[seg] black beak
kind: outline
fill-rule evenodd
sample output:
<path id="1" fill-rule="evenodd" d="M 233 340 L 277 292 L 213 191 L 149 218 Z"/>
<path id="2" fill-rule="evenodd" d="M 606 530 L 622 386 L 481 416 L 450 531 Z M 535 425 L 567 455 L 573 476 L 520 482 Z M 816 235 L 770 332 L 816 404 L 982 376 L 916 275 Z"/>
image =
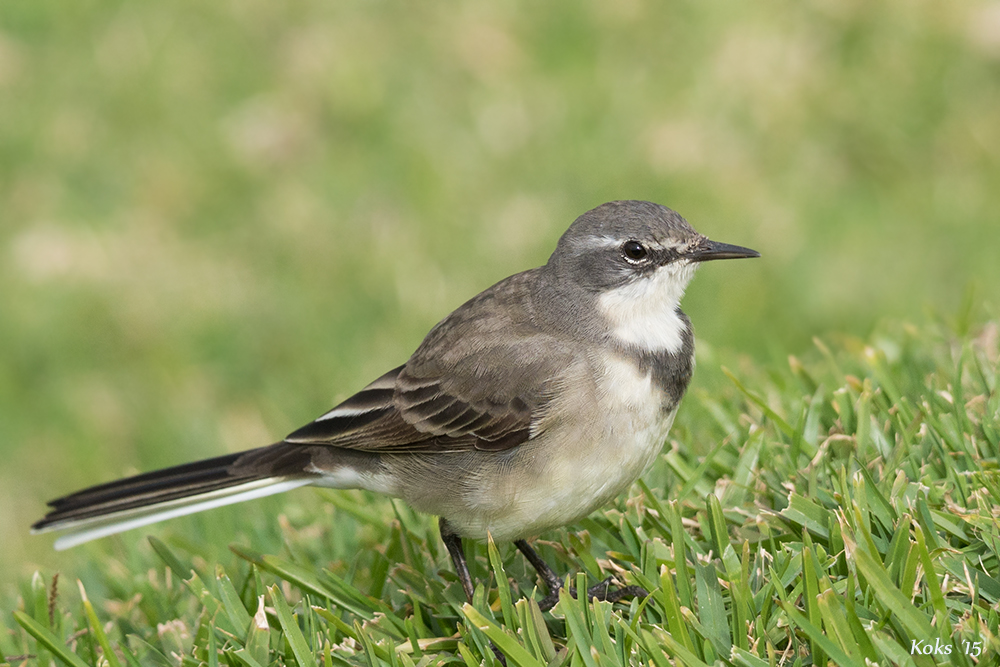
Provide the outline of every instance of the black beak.
<path id="1" fill-rule="evenodd" d="M 760 253 L 751 249 L 735 245 L 712 241 L 708 239 L 705 239 L 696 246 L 683 255 L 692 262 L 700 262 L 714 260 L 726 259 L 749 258 L 760 257 Z"/>

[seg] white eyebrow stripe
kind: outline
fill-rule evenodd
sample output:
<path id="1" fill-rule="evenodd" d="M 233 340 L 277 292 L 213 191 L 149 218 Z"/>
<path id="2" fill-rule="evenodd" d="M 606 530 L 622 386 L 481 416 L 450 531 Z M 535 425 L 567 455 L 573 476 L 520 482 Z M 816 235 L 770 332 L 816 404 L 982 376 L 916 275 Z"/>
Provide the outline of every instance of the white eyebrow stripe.
<path id="1" fill-rule="evenodd" d="M 607 236 L 591 236 L 579 240 L 575 245 L 581 249 L 596 249 L 617 247 L 629 239 L 616 238 Z"/>
<path id="2" fill-rule="evenodd" d="M 603 235 L 605 236 L 593 236 L 582 239 L 576 242 L 575 247 L 579 249 L 593 249 L 616 248 L 630 240 L 638 240 L 631 236 L 619 238 Z M 652 248 L 659 250 L 678 250 L 687 246 L 688 244 L 678 241 L 673 240 L 659 241 L 639 241 Z"/>

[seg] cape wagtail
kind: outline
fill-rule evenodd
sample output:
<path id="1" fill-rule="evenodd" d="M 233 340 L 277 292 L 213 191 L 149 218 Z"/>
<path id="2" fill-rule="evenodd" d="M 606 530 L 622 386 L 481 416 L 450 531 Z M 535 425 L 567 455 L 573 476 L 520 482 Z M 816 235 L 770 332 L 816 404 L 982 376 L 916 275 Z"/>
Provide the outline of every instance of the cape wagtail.
<path id="1" fill-rule="evenodd" d="M 525 541 L 528 537 L 579 520 L 625 491 L 659 454 L 692 374 L 695 349 L 691 323 L 678 304 L 698 264 L 710 260 L 759 257 L 755 250 L 708 240 L 671 209 L 650 202 L 617 200 L 582 214 L 564 233 L 546 265 L 504 279 L 462 305 L 433 328 L 407 362 L 385 374 L 325 414 L 272 445 L 156 471 L 85 489 L 50 502 L 51 511 L 33 526 L 33 531 L 68 530 L 54 542 L 56 550 L 159 521 L 309 485 L 370 490 L 401 498 L 420 511 L 439 516 L 442 534 L 468 599 L 474 592 L 461 544 L 462 538 L 513 541 L 535 568 L 550 591 L 541 606 L 546 609 L 556 602 L 560 579 Z M 633 587 L 611 591 L 605 581 L 591 594 L 610 600 L 643 592 Z"/>

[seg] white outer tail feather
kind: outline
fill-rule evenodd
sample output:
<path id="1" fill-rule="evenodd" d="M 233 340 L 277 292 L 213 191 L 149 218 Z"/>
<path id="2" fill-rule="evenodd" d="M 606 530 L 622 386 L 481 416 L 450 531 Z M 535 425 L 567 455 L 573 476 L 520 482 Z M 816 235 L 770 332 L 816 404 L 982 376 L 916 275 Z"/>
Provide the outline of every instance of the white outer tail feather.
<path id="1" fill-rule="evenodd" d="M 313 483 L 315 478 L 302 478 L 272 477 L 252 481 L 226 488 L 120 512 L 121 513 L 53 524 L 35 532 L 69 529 L 68 533 L 55 540 L 54 550 L 64 550 L 89 541 L 161 521 L 232 504 L 276 494 Z"/>

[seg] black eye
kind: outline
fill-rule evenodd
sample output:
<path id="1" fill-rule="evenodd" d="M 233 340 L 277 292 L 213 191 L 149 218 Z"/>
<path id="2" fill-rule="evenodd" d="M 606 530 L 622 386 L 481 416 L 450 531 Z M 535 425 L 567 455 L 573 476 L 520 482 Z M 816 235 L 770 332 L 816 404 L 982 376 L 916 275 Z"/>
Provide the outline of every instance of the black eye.
<path id="1" fill-rule="evenodd" d="M 647 250 L 645 246 L 639 242 L 634 240 L 629 240 L 622 245 L 622 253 L 625 258 L 631 261 L 642 261 L 647 255 Z"/>

